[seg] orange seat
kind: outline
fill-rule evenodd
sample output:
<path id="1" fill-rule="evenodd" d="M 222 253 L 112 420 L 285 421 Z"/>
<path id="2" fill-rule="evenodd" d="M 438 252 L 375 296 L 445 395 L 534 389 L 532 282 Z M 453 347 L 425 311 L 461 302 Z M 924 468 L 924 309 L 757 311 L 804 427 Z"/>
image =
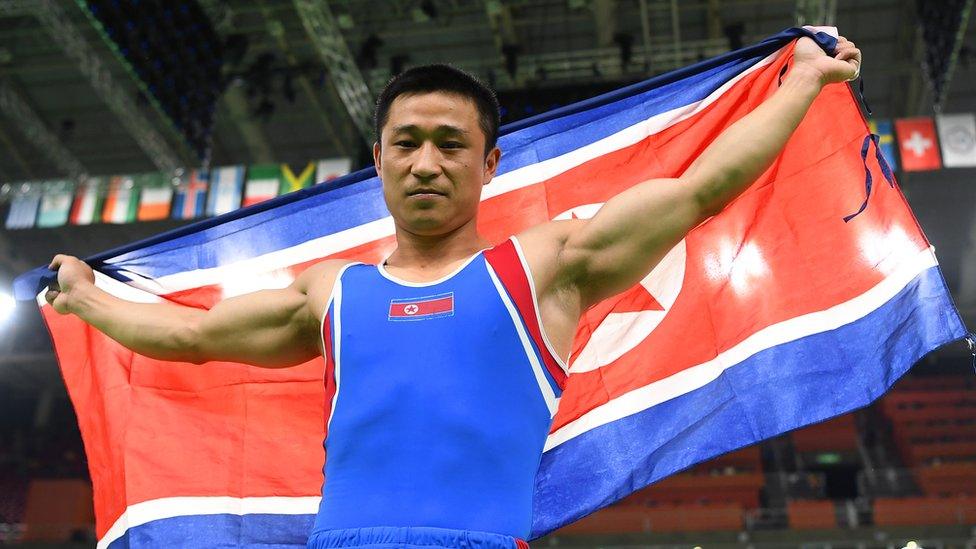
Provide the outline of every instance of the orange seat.
<path id="1" fill-rule="evenodd" d="M 24 520 L 26 527 L 23 541 L 44 541 L 61 542 L 68 541 L 76 530 L 94 529 L 94 515 L 91 483 L 82 479 L 62 479 L 54 480 L 34 479 L 29 484 Z"/>
<path id="2" fill-rule="evenodd" d="M 723 505 L 693 505 L 648 507 L 644 508 L 615 506 L 603 509 L 578 521 L 556 531 L 555 535 L 592 534 L 613 534 L 643 532 L 670 532 L 721 531 L 736 531 L 742 528 L 743 508 L 729 503 Z"/>
<path id="3" fill-rule="evenodd" d="M 759 495 L 764 483 L 764 477 L 761 472 L 721 475 L 683 473 L 666 478 L 631 495 L 624 500 L 627 504 L 646 505 L 657 503 L 718 503 L 723 502 L 734 503 L 747 508 L 755 508 L 759 506 Z"/>
<path id="4" fill-rule="evenodd" d="M 790 500 L 787 504 L 789 527 L 795 529 L 831 529 L 837 527 L 834 502 L 827 500 Z"/>
<path id="5" fill-rule="evenodd" d="M 793 432 L 792 437 L 794 447 L 797 452 L 852 451 L 857 450 L 857 430 L 853 414 L 846 414 L 828 421 L 808 426 Z"/>
<path id="6" fill-rule="evenodd" d="M 964 525 L 976 522 L 976 499 L 964 498 L 951 498 L 920 497 L 916 498 L 877 498 L 874 503 L 874 523 L 879 526 L 919 526 L 942 525 Z"/>
<path id="7" fill-rule="evenodd" d="M 948 442 L 925 444 L 910 445 L 905 450 L 904 456 L 909 465 L 918 465 L 923 464 L 927 461 L 936 458 L 958 461 L 965 459 L 976 460 L 976 441 L 960 441 L 958 442 Z"/>
<path id="8" fill-rule="evenodd" d="M 966 494 L 976 496 L 976 462 L 954 462 L 922 467 L 915 472 L 915 477 L 918 484 L 927 495 L 938 496 L 945 496 Z"/>

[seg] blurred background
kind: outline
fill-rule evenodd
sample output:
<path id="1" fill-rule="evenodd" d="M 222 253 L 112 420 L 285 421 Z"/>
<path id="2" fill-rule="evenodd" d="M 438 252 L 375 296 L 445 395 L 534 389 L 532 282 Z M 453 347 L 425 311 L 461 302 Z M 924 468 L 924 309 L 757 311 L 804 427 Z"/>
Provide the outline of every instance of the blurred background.
<path id="1" fill-rule="evenodd" d="M 94 547 L 91 491 L 83 446 L 46 330 L 33 303 L 14 304 L 9 295 L 12 278 L 62 252 L 84 256 L 330 179 L 371 164 L 373 98 L 391 76 L 418 63 L 449 62 L 474 73 L 499 91 L 503 123 L 518 120 L 732 50 L 798 24 L 833 24 L 864 51 L 863 98 L 872 111 L 871 121 L 902 189 L 936 250 L 955 301 L 971 327 L 976 315 L 976 26 L 970 0 L 255 0 L 0 0 L 0 219 L 6 220 L 0 234 L 0 543 L 20 547 Z M 567 547 L 802 547 L 976 547 L 976 364 L 967 346 L 959 342 L 928 356 L 882 400 L 867 408 L 722 457 L 675 476 L 533 544 Z"/>

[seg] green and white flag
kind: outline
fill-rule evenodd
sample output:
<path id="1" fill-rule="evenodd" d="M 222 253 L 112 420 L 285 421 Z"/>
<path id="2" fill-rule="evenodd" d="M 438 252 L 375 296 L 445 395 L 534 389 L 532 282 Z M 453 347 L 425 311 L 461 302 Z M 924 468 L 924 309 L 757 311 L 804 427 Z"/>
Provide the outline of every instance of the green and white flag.
<path id="1" fill-rule="evenodd" d="M 263 202 L 277 196 L 282 182 L 282 177 L 280 165 L 276 164 L 265 164 L 247 167 L 247 179 L 242 207 L 246 207 Z"/>
<path id="2" fill-rule="evenodd" d="M 63 180 L 61 181 L 50 181 L 42 183 L 43 191 L 36 223 L 37 227 L 57 227 L 67 223 L 71 209 L 74 187 L 74 182 Z"/>

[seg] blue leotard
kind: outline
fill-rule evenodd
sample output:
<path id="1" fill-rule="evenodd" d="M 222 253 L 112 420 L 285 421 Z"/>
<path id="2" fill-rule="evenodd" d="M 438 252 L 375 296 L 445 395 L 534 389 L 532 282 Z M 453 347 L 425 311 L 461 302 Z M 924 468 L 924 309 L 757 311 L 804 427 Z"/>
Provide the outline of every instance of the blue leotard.
<path id="1" fill-rule="evenodd" d="M 535 474 L 567 370 L 551 348 L 542 330 L 530 274 L 515 238 L 477 254 L 451 275 L 430 283 L 412 283 L 397 279 L 379 265 L 351 264 L 339 274 L 323 323 L 323 343 L 326 350 L 327 428 L 323 494 L 309 547 L 434 545 L 459 543 L 458 536 L 478 537 L 479 546 L 506 546 L 529 535 Z M 419 535 L 425 542 L 411 541 Z"/>

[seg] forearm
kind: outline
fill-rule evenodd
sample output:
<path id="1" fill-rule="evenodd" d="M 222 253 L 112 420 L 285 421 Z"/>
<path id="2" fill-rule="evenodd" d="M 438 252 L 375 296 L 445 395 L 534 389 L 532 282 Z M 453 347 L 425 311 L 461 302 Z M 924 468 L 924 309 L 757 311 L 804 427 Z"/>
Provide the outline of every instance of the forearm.
<path id="1" fill-rule="evenodd" d="M 163 360 L 197 362 L 197 348 L 194 328 L 206 312 L 192 307 L 184 307 L 168 303 L 138 303 L 120 299 L 90 284 L 78 287 L 72 291 L 69 308 L 72 313 L 129 349 L 146 356 Z"/>
<path id="2" fill-rule="evenodd" d="M 695 187 L 694 193 L 703 212 L 707 215 L 714 215 L 752 184 L 773 162 L 801 121 L 822 87 L 820 77 L 815 72 L 796 67 L 787 74 L 781 87 L 769 98 L 718 136 L 681 176 L 686 183 Z"/>

